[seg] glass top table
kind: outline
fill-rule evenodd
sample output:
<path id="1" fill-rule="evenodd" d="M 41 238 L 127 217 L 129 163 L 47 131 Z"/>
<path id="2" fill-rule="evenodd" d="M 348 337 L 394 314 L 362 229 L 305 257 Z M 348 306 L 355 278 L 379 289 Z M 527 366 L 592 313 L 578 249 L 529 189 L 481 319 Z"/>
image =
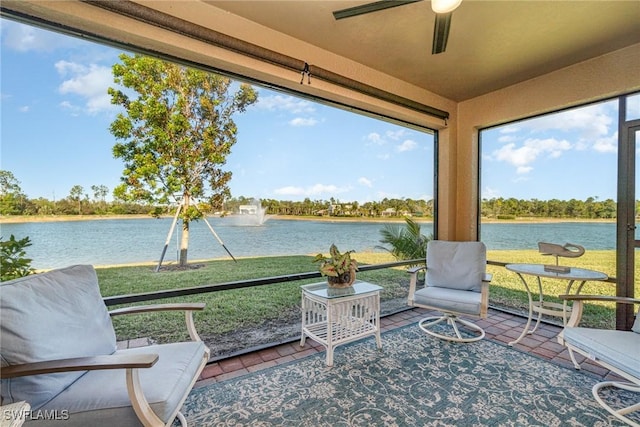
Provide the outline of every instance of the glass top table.
<path id="1" fill-rule="evenodd" d="M 569 267 L 567 271 L 555 271 L 556 266 L 546 266 L 542 264 L 507 264 L 504 268 L 517 274 L 524 285 L 528 296 L 529 308 L 527 322 L 520 336 L 515 340 L 508 343 L 511 346 L 521 341 L 525 335 L 534 333 L 539 325 L 543 314 L 562 317 L 564 325 L 567 321 L 567 315 L 572 312 L 572 307 L 568 307 L 566 300 L 561 304 L 545 301 L 543 297 L 542 278 L 566 280 L 567 284 L 565 294 L 572 294 L 572 289 L 575 282 L 579 282 L 579 284 L 573 293 L 577 295 L 587 281 L 603 281 L 608 279 L 608 275 L 602 272 L 575 267 Z M 538 292 L 538 300 L 534 301 L 532 297 L 532 293 L 525 276 L 534 277 L 537 282 Z M 537 315 L 536 323 L 533 329 L 529 330 L 534 311 Z M 581 313 L 576 312 L 579 317 Z"/>
<path id="2" fill-rule="evenodd" d="M 593 280 L 600 281 L 605 280 L 609 277 L 604 273 L 597 271 L 574 267 L 568 267 L 570 268 L 568 272 L 562 272 L 549 270 L 545 268 L 545 265 L 539 264 L 507 264 L 505 268 L 516 273 L 524 274 L 542 277 L 569 280 L 574 280 L 588 281 Z"/>
<path id="3" fill-rule="evenodd" d="M 316 296 L 328 299 L 339 298 L 349 296 L 362 295 L 373 292 L 379 291 L 383 289 L 381 286 L 361 281 L 357 281 L 352 284 L 354 285 L 344 288 L 330 288 L 326 282 L 316 283 L 301 286 L 302 290 Z"/>

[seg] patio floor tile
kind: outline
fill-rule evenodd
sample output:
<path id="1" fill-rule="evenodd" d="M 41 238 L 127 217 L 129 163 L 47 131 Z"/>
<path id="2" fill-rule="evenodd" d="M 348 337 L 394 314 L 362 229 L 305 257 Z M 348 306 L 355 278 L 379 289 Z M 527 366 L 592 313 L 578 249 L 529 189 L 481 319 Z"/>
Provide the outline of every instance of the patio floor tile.
<path id="1" fill-rule="evenodd" d="M 282 344 L 226 359 L 220 360 L 207 366 L 203 372 L 197 386 L 225 380 L 299 359 L 320 352 L 324 352 L 324 347 L 311 339 L 307 338 L 303 347 L 299 346 L 299 336 L 288 343 Z M 521 342 L 515 345 L 514 349 L 526 352 L 560 365 L 574 369 L 567 350 L 557 342 L 556 338 L 558 333 L 562 330 L 561 326 L 542 322 L 534 334 L 526 335 Z M 527 319 L 514 314 L 490 309 L 486 320 L 473 320 L 485 329 L 487 339 L 503 344 L 507 344 L 517 338 L 521 334 Z M 413 324 L 434 313 L 423 309 L 416 308 L 403 311 L 380 319 L 381 330 L 385 331 Z M 608 371 L 577 354 L 576 359 L 582 366 L 583 370 L 601 377 L 614 377 Z"/>

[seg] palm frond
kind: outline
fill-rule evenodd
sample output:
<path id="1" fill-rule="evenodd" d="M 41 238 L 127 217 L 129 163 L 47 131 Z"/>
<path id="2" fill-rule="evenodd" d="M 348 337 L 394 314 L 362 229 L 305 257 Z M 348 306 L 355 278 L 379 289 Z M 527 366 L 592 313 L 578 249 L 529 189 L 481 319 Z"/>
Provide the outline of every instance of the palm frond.
<path id="1" fill-rule="evenodd" d="M 390 246 L 390 248 L 385 246 L 376 246 L 376 248 L 385 250 L 389 252 L 398 260 L 415 259 L 426 259 L 426 249 L 428 241 L 432 239 L 432 235 L 428 237 L 420 233 L 420 225 L 416 222 L 409 218 L 405 218 L 406 225 L 403 227 L 393 224 L 386 224 L 380 231 L 382 237 L 379 242 Z"/>

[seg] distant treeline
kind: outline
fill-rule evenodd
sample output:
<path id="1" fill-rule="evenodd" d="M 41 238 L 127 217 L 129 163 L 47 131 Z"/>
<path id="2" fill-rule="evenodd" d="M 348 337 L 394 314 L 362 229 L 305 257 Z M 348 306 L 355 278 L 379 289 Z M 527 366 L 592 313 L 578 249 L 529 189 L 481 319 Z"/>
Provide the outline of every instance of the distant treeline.
<path id="1" fill-rule="evenodd" d="M 512 198 L 501 198 L 483 199 L 481 205 L 481 215 L 486 218 L 509 219 L 520 217 L 563 218 L 594 219 L 613 219 L 617 217 L 616 210 L 617 206 L 615 201 L 611 199 L 600 201 L 592 197 L 590 197 L 584 201 L 575 199 L 565 200 L 552 199 L 550 200 L 541 200 L 535 199 L 527 200 Z M 637 207 L 636 211 L 640 213 L 640 201 L 636 202 Z"/>
<path id="2" fill-rule="evenodd" d="M 293 201 L 266 199 L 259 201 L 267 214 L 276 215 L 355 217 L 400 217 L 407 216 L 433 218 L 433 200 L 424 200 L 384 198 L 380 201 L 361 203 L 354 201 L 342 201 L 332 198 L 328 200 L 312 200 L 308 198 L 302 201 Z M 79 192 L 66 198 L 52 201 L 45 198 L 30 199 L 21 193 L 19 197 L 3 196 L 0 200 L 0 215 L 28 215 L 39 216 L 62 215 L 112 215 L 145 214 L 158 216 L 175 214 L 176 205 L 152 206 L 145 204 L 127 203 L 120 201 L 106 201 L 98 193 L 93 199 Z M 481 203 L 481 213 L 484 218 L 513 219 L 521 217 L 594 219 L 616 219 L 616 202 L 611 199 L 601 201 L 591 197 L 583 201 L 574 199 L 568 200 L 552 199 L 548 200 L 505 198 L 484 199 Z M 238 213 L 241 205 L 249 205 L 257 203 L 251 198 L 240 197 L 227 200 L 221 209 L 215 209 L 203 203 L 198 207 L 207 214 L 226 215 Z M 640 201 L 638 201 L 636 211 L 640 213 Z"/>

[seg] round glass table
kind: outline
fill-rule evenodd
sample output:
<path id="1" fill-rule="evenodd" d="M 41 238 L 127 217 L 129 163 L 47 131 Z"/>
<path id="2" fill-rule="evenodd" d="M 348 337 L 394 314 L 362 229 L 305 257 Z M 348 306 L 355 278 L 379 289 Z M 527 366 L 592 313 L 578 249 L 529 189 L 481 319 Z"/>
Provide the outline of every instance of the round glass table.
<path id="1" fill-rule="evenodd" d="M 558 279 L 567 281 L 566 294 L 579 294 L 582 288 L 587 281 L 602 281 L 607 280 L 608 276 L 604 273 L 598 271 L 574 267 L 566 267 L 566 271 L 560 271 L 559 267 L 540 264 L 508 264 L 504 267 L 510 271 L 514 272 L 518 275 L 525 287 L 527 293 L 529 306 L 527 323 L 519 337 L 515 340 L 509 343 L 510 347 L 521 341 L 525 335 L 534 333 L 539 325 L 543 314 L 546 315 L 562 317 L 565 325 L 567 320 L 567 315 L 571 313 L 572 308 L 567 305 L 566 301 L 561 304 L 545 301 L 543 300 L 542 278 Z M 531 288 L 524 276 L 531 278 L 535 277 L 538 289 L 538 298 L 535 302 L 532 297 Z M 530 327 L 534 312 L 537 313 L 536 325 L 531 330 Z M 573 291 L 575 282 L 579 282 L 577 286 Z"/>

